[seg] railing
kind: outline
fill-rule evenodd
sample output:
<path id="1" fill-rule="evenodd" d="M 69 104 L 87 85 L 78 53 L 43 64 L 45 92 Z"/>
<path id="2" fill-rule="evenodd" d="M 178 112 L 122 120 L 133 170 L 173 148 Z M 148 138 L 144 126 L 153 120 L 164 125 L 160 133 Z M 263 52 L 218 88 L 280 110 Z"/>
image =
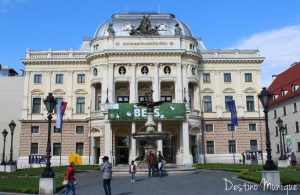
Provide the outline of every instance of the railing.
<path id="1" fill-rule="evenodd" d="M 50 50 L 46 51 L 33 51 L 27 50 L 26 53 L 26 58 L 24 59 L 41 59 L 50 58 L 59 59 L 74 58 L 85 59 L 86 57 L 90 52 L 86 51 L 75 51 L 71 50 L 69 51 L 54 51 Z"/>

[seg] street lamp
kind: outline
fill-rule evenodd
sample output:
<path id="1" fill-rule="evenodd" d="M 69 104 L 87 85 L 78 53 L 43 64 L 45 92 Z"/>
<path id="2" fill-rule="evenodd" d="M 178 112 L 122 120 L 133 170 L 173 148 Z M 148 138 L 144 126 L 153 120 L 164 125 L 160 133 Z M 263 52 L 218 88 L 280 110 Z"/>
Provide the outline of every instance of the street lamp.
<path id="1" fill-rule="evenodd" d="M 283 145 L 283 154 L 284 160 L 288 159 L 286 155 L 286 150 L 287 152 L 285 142 L 285 135 L 287 135 L 287 128 L 286 127 L 282 127 L 282 135 L 283 141 L 282 139 Z"/>
<path id="2" fill-rule="evenodd" d="M 6 129 L 5 128 L 2 132 L 2 134 L 4 138 L 3 151 L 2 156 L 2 160 L 1 165 L 5 165 L 6 164 L 5 161 L 5 149 L 6 137 L 8 133 Z"/>
<path id="3" fill-rule="evenodd" d="M 12 120 L 10 124 L 9 123 L 9 127 L 11 131 L 11 142 L 10 155 L 10 159 L 8 163 L 10 165 L 15 165 L 15 162 L 13 160 L 13 140 L 14 130 L 16 126 L 16 123 Z"/>
<path id="4" fill-rule="evenodd" d="M 262 105 L 264 109 L 265 120 L 266 130 L 266 144 L 267 158 L 266 163 L 263 167 L 264 170 L 277 170 L 277 166 L 274 163 L 272 159 L 271 153 L 271 149 L 270 134 L 268 124 L 268 106 L 270 101 L 272 97 L 272 94 L 264 87 L 261 92 L 258 96 L 259 100 L 260 100 Z"/>
<path id="5" fill-rule="evenodd" d="M 45 100 L 44 99 L 44 103 L 48 112 L 48 136 L 46 152 L 46 166 L 41 176 L 43 177 L 41 178 L 54 178 L 54 173 L 51 167 L 50 159 L 51 157 L 51 122 L 53 109 L 54 109 L 57 103 L 52 93 L 49 93 Z"/>
<path id="6" fill-rule="evenodd" d="M 279 160 L 286 160 L 286 159 L 283 154 L 283 150 L 282 137 L 283 123 L 282 119 L 279 117 L 276 122 L 279 128 L 280 136 L 280 155 Z"/>

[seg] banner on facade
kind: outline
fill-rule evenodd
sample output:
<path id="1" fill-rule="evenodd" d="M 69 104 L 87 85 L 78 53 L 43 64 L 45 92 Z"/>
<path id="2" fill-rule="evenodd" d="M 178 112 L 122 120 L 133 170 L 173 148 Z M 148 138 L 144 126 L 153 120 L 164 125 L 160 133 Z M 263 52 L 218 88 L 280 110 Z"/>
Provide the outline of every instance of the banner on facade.
<path id="1" fill-rule="evenodd" d="M 227 102 L 228 108 L 229 106 L 229 110 L 231 113 L 231 126 L 238 126 L 237 114 L 236 109 L 235 102 L 232 98 L 232 100 L 228 100 Z"/>
<path id="2" fill-rule="evenodd" d="M 123 103 L 121 104 L 110 104 L 108 108 L 108 119 L 111 120 L 146 120 L 147 118 L 147 108 L 143 106 L 138 106 L 135 104 Z M 154 107 L 154 120 L 158 121 L 163 120 L 185 120 L 186 118 L 186 113 L 185 104 L 183 103 L 164 103 L 159 106 Z"/>

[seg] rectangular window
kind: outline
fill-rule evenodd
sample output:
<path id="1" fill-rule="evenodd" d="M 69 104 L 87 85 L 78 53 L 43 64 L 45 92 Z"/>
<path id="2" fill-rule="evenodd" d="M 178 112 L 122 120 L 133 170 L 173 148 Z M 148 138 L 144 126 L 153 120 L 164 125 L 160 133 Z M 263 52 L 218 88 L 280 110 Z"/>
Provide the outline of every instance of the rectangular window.
<path id="1" fill-rule="evenodd" d="M 147 101 L 145 96 L 139 96 L 139 102 L 146 102 Z"/>
<path id="2" fill-rule="evenodd" d="M 55 99 L 57 102 L 58 104 L 58 101 L 63 101 L 63 98 L 55 98 Z M 58 105 L 57 103 L 54 109 L 54 114 L 58 113 L 57 112 L 57 105 Z"/>
<path id="3" fill-rule="evenodd" d="M 97 110 L 101 110 L 101 97 L 100 94 L 97 98 Z"/>
<path id="4" fill-rule="evenodd" d="M 286 113 L 286 107 L 283 107 L 283 114 L 285 117 Z"/>
<path id="5" fill-rule="evenodd" d="M 62 84 L 63 82 L 63 74 L 56 74 L 56 83 L 58 84 Z"/>
<path id="6" fill-rule="evenodd" d="M 275 109 L 274 112 L 274 119 L 277 118 L 277 113 Z"/>
<path id="7" fill-rule="evenodd" d="M 128 103 L 129 101 L 129 96 L 117 96 L 117 102 L 120 103 Z"/>
<path id="8" fill-rule="evenodd" d="M 37 84 L 42 83 L 42 75 L 40 74 L 35 74 L 34 77 L 34 83 Z"/>
<path id="9" fill-rule="evenodd" d="M 210 83 L 211 82 L 210 73 L 203 73 L 203 82 L 206 83 Z"/>
<path id="10" fill-rule="evenodd" d="M 41 98 L 33 98 L 32 113 L 40 113 L 41 111 Z"/>
<path id="11" fill-rule="evenodd" d="M 59 156 L 61 153 L 61 143 L 53 143 L 53 156 Z"/>
<path id="12" fill-rule="evenodd" d="M 250 112 L 256 111 L 254 109 L 254 96 L 246 96 L 247 111 Z"/>
<path id="13" fill-rule="evenodd" d="M 212 112 L 212 103 L 211 96 L 204 96 L 203 98 L 204 108 L 204 112 Z"/>
<path id="14" fill-rule="evenodd" d="M 252 73 L 245 73 L 245 82 L 252 82 Z"/>
<path id="15" fill-rule="evenodd" d="M 278 134 L 278 127 L 276 125 L 275 130 L 276 128 L 276 133 L 275 135 L 277 138 Z"/>
<path id="16" fill-rule="evenodd" d="M 297 112 L 297 103 L 294 103 L 294 112 Z"/>
<path id="17" fill-rule="evenodd" d="M 256 131 L 256 124 L 249 124 L 249 131 Z"/>
<path id="18" fill-rule="evenodd" d="M 32 126 L 31 129 L 31 133 L 39 133 L 39 126 Z"/>
<path id="19" fill-rule="evenodd" d="M 228 140 L 228 148 L 229 146 L 228 150 L 229 148 L 229 153 L 236 153 L 236 140 Z"/>
<path id="20" fill-rule="evenodd" d="M 285 129 L 284 129 L 286 136 L 288 133 L 288 131 L 287 124 L 285 124 Z"/>
<path id="21" fill-rule="evenodd" d="M 250 140 L 250 149 L 253 150 L 257 150 L 258 148 L 258 146 L 257 148 L 258 144 L 257 140 Z"/>
<path id="22" fill-rule="evenodd" d="M 172 96 L 161 96 L 161 101 L 166 102 L 172 102 Z"/>
<path id="23" fill-rule="evenodd" d="M 62 130 L 58 128 L 57 129 L 55 125 L 53 128 L 53 132 L 56 133 L 61 133 L 62 131 Z"/>
<path id="24" fill-rule="evenodd" d="M 38 154 L 38 143 L 31 143 L 30 155 L 31 154 Z"/>
<path id="25" fill-rule="evenodd" d="M 206 141 L 206 144 L 207 154 L 214 154 L 214 141 Z"/>
<path id="26" fill-rule="evenodd" d="M 205 127 L 205 131 L 208 132 L 213 132 L 213 124 L 206 124 Z"/>
<path id="27" fill-rule="evenodd" d="M 224 82 L 231 82 L 231 73 L 224 73 Z"/>
<path id="28" fill-rule="evenodd" d="M 78 74 L 77 77 L 77 83 L 85 83 L 85 74 Z"/>
<path id="29" fill-rule="evenodd" d="M 230 125 L 232 124 L 227 124 L 227 130 L 230 131 L 235 131 L 235 126 Z"/>
<path id="30" fill-rule="evenodd" d="M 279 153 L 280 152 L 280 148 L 278 143 L 276 149 L 276 153 Z"/>
<path id="31" fill-rule="evenodd" d="M 297 148 L 298 150 L 296 151 L 300 152 L 300 142 L 297 142 Z"/>
<path id="32" fill-rule="evenodd" d="M 76 109 L 76 113 L 85 113 L 85 97 L 77 97 Z"/>
<path id="33" fill-rule="evenodd" d="M 297 120 L 295 123 L 296 131 L 296 133 L 299 133 L 299 125 Z"/>
<path id="34" fill-rule="evenodd" d="M 78 143 L 76 143 L 76 153 L 82 156 L 84 152 L 84 143 L 80 142 Z"/>
<path id="35" fill-rule="evenodd" d="M 84 126 L 76 126 L 76 134 L 83 134 L 84 132 Z"/>
<path id="36" fill-rule="evenodd" d="M 229 107 L 227 102 L 233 99 L 233 96 L 225 96 L 225 108 L 226 112 L 229 112 Z"/>

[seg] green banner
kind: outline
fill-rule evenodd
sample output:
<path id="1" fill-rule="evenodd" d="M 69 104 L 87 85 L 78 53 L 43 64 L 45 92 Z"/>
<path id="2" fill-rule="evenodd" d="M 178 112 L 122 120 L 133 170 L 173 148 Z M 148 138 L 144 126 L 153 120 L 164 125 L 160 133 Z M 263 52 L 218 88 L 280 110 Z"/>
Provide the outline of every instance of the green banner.
<path id="1" fill-rule="evenodd" d="M 108 119 L 111 120 L 146 120 L 147 118 L 147 108 L 142 106 L 138 106 L 134 104 L 123 103 L 121 104 L 110 104 L 108 110 Z M 183 103 L 164 103 L 159 106 L 154 107 L 154 120 L 158 121 L 165 120 L 185 120 L 186 118 L 186 111 L 185 104 Z"/>

